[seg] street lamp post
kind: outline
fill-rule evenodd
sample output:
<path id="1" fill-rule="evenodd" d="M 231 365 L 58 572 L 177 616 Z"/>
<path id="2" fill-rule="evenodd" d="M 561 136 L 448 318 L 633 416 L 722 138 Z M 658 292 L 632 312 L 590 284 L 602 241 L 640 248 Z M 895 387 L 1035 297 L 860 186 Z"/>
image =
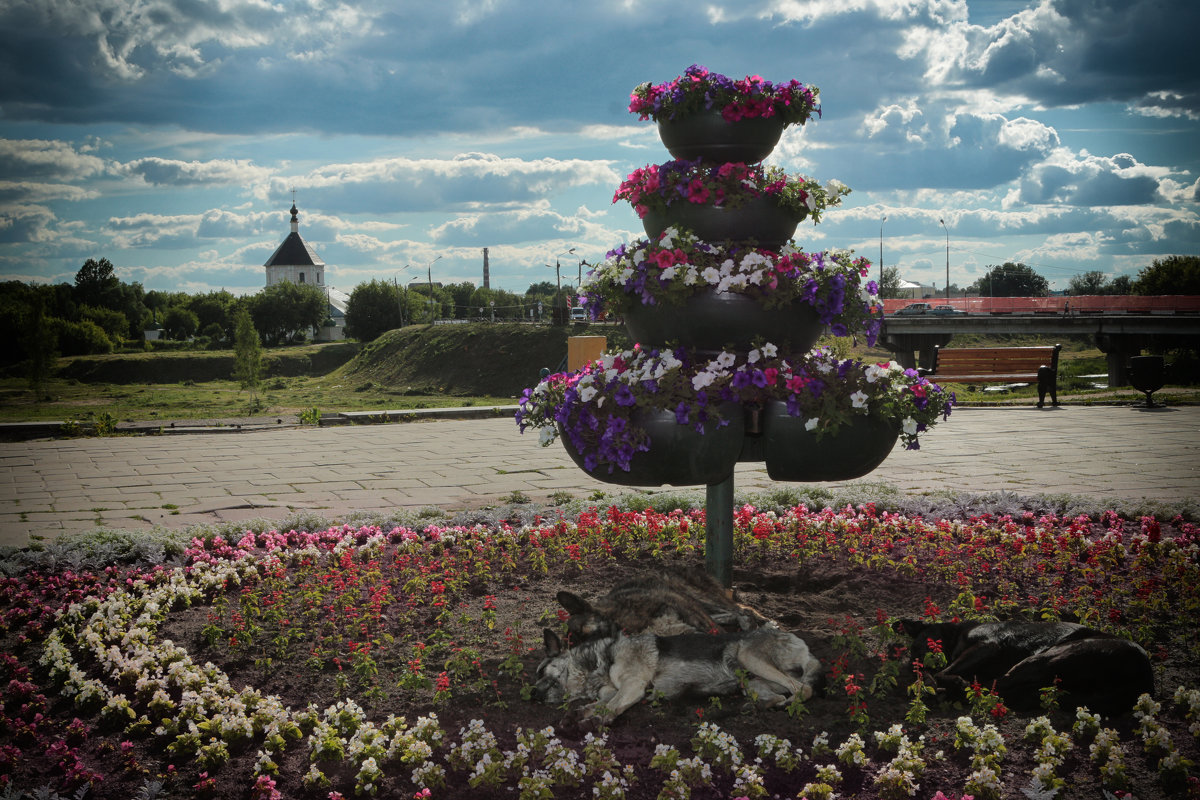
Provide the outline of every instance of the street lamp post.
<path id="1" fill-rule="evenodd" d="M 879 292 L 882 293 L 883 281 L 883 264 L 884 260 L 883 253 L 883 223 L 887 221 L 887 216 L 885 215 L 881 218 L 880 239 L 880 247 L 879 270 Z"/>
<path id="2" fill-rule="evenodd" d="M 556 284 L 555 307 L 558 309 L 561 296 L 561 265 L 560 260 L 562 256 L 573 254 L 576 248 L 571 248 L 556 256 L 556 264 L 552 266 L 556 270 Z M 547 268 L 551 266 L 547 264 Z"/>
<path id="3" fill-rule="evenodd" d="M 427 277 L 429 292 L 429 307 L 431 316 L 430 323 L 434 322 L 435 317 L 433 309 L 434 301 L 434 293 L 431 272 L 431 266 L 443 257 L 439 256 L 427 264 Z"/>
<path id="4" fill-rule="evenodd" d="M 553 266 L 556 270 L 556 278 L 557 292 L 556 296 L 561 293 L 561 267 L 560 260 L 562 256 L 572 254 L 575 252 L 575 248 L 571 248 L 566 251 L 557 255 L 556 258 L 556 264 Z M 551 265 L 545 265 L 548 267 Z"/>
<path id="5" fill-rule="evenodd" d="M 405 325 L 405 309 L 407 305 L 407 284 L 403 287 L 398 287 L 398 279 L 394 276 L 393 281 L 398 290 L 398 297 L 400 316 L 400 326 L 402 329 Z M 413 265 L 409 263 L 399 270 L 397 274 L 402 274 Z"/>
<path id="6" fill-rule="evenodd" d="M 950 299 L 949 261 L 949 240 L 948 229 L 943 219 L 939 218 L 939 221 L 945 230 L 946 234 L 946 297 L 948 303 Z"/>

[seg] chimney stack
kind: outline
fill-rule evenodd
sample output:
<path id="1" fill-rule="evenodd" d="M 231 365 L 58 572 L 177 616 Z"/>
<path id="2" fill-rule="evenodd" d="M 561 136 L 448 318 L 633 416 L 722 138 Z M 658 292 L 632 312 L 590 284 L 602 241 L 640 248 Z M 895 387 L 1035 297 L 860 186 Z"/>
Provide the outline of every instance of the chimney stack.
<path id="1" fill-rule="evenodd" d="M 488 248 L 484 247 L 482 250 L 483 254 L 483 288 L 486 289 L 490 288 L 489 262 L 488 257 Z"/>

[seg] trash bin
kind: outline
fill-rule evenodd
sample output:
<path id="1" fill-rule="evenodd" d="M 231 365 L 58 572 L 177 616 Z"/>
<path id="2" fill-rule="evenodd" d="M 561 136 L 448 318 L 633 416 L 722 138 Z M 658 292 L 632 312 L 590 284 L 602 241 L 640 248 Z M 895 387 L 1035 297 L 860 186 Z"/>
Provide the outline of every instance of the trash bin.
<path id="1" fill-rule="evenodd" d="M 1147 402 L 1146 407 L 1153 408 L 1152 394 L 1163 386 L 1165 382 L 1165 365 L 1163 356 L 1137 356 L 1130 359 L 1128 375 L 1130 383 L 1134 388 L 1145 393 Z"/>

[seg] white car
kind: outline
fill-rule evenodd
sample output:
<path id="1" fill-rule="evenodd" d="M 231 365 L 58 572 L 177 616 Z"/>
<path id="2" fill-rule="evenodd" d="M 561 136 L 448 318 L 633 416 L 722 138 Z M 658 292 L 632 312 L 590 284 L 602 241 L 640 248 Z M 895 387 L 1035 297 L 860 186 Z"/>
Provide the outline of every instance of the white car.
<path id="1" fill-rule="evenodd" d="M 570 309 L 570 319 L 573 321 L 581 321 L 585 322 L 588 321 L 588 316 L 585 308 L 581 306 L 577 306 Z"/>

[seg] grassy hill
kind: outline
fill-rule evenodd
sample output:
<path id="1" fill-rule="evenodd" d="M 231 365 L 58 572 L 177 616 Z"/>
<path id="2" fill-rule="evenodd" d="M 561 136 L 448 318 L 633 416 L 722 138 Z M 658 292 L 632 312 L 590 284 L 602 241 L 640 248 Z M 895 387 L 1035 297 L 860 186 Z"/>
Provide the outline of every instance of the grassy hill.
<path id="1" fill-rule="evenodd" d="M 579 334 L 608 336 L 610 347 L 615 345 L 617 335 L 624 339 L 623 329 L 606 326 L 600 330 L 587 330 L 592 326 L 549 327 L 518 324 L 469 323 L 458 325 L 416 326 L 390 331 L 366 346 L 349 362 L 336 370 L 334 375 L 348 382 L 370 383 L 413 394 L 481 395 L 518 396 L 523 389 L 536 384 L 541 367 L 556 369 L 566 354 L 568 336 Z"/>

